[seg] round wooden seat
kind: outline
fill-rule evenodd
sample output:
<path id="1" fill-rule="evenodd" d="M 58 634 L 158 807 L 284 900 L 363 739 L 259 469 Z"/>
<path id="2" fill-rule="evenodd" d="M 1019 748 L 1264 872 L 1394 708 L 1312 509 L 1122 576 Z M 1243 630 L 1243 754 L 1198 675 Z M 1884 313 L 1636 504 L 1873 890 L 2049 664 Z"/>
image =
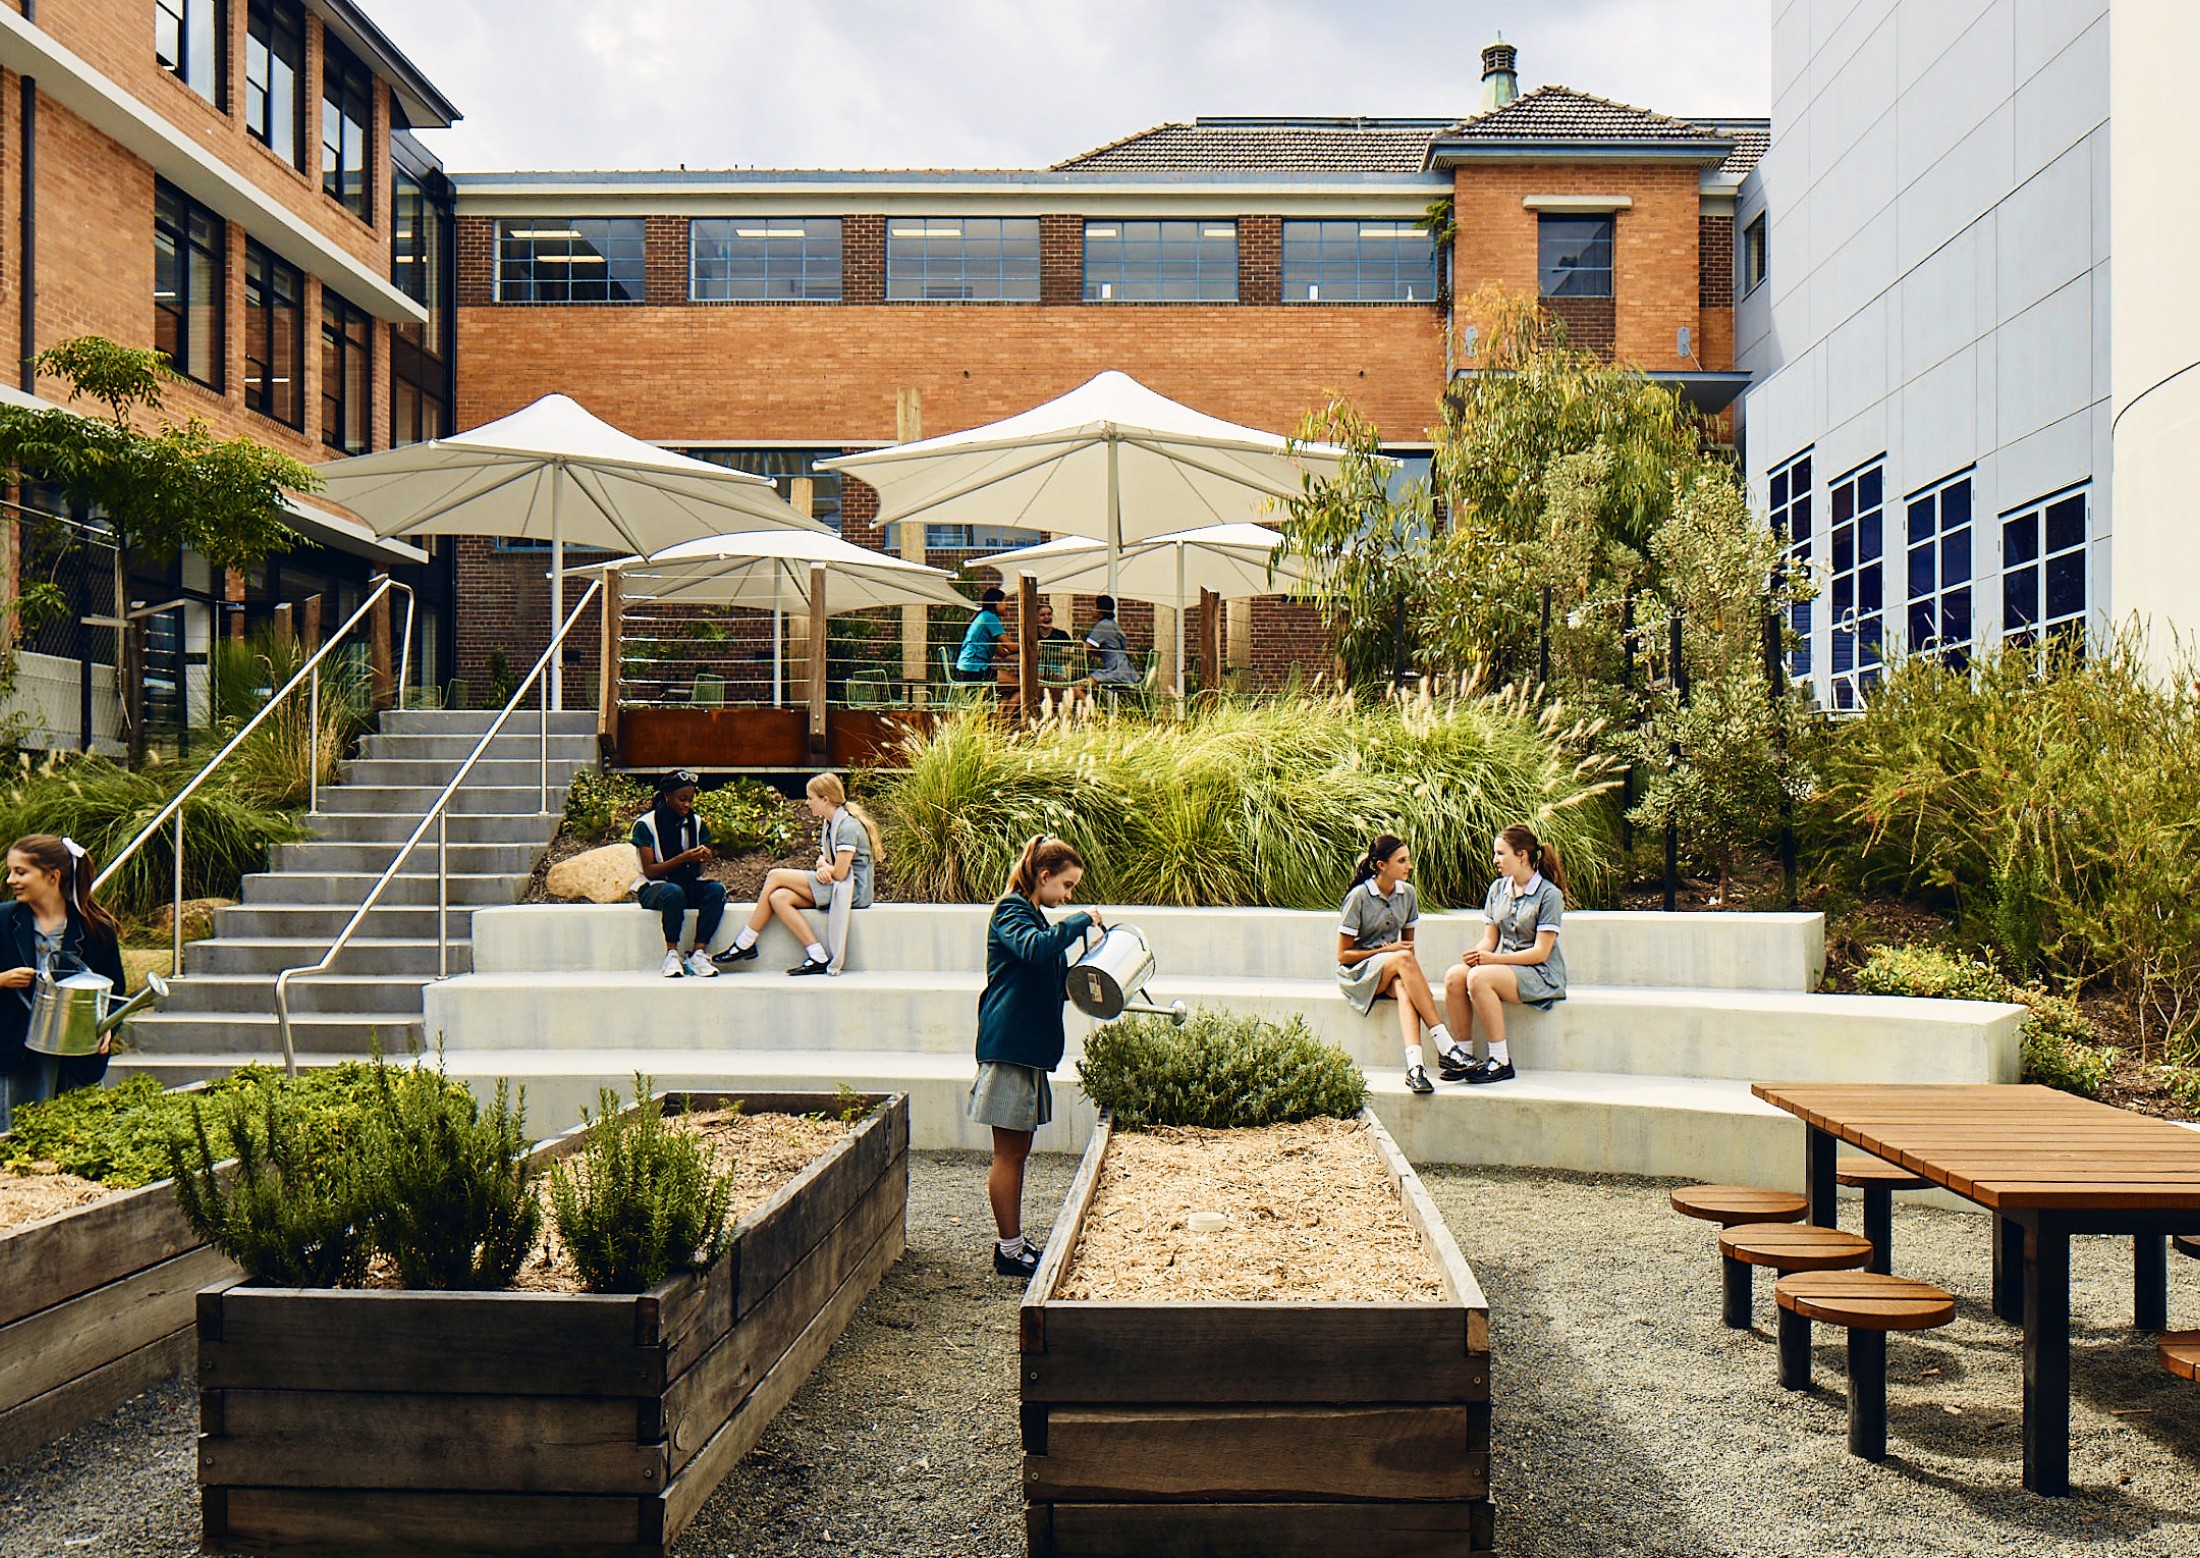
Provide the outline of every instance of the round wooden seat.
<path id="1" fill-rule="evenodd" d="M 1951 1322 L 1956 1304 L 1952 1294 L 1923 1281 L 1878 1273 L 1819 1269 L 1781 1277 L 1774 1290 L 1778 1305 L 1806 1319 L 1857 1329 L 1881 1331 L 1930 1329 Z"/>
<path id="2" fill-rule="evenodd" d="M 2200 1259 L 2200 1235 L 2180 1235 L 2174 1237 L 2172 1242 L 2176 1250 L 2181 1254 L 2191 1258 Z"/>
<path id="3" fill-rule="evenodd" d="M 1722 1256 L 1751 1265 L 1772 1267 L 1782 1273 L 1829 1271 L 1863 1266 L 1871 1257 L 1874 1247 L 1867 1238 L 1835 1229 L 1787 1223 L 1763 1223 L 1734 1226 L 1723 1232 L 1719 1242 Z"/>
<path id="4" fill-rule="evenodd" d="M 2163 1366 L 2172 1374 L 2184 1379 L 2200 1381 L 2200 1331 L 2167 1332 L 2161 1336 L 2158 1343 L 2158 1353 Z"/>
<path id="5" fill-rule="evenodd" d="M 1931 1182 L 1896 1164 L 1868 1155 L 1848 1155 L 1838 1161 L 1835 1178 L 1840 1185 L 1852 1188 L 1882 1189 L 1888 1191 L 1932 1189 Z"/>
<path id="6" fill-rule="evenodd" d="M 1756 1223 L 1787 1223 L 1800 1221 L 1808 1207 L 1804 1196 L 1795 1193 L 1749 1186 L 1707 1184 L 1684 1187 L 1671 1192 L 1670 1207 L 1686 1216 L 1719 1223 L 1724 1227 Z"/>

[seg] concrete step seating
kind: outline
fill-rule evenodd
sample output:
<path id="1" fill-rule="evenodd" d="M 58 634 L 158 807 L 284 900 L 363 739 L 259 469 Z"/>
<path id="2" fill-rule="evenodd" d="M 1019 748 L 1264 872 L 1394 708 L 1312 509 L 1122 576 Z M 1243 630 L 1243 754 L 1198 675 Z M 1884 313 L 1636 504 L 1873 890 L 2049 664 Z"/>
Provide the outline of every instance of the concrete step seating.
<path id="1" fill-rule="evenodd" d="M 1395 1015 L 1386 1004 L 1365 1018 L 1351 1011 L 1333 980 L 1334 917 L 1323 912 L 1143 908 L 1102 911 L 1147 933 L 1160 968 L 1149 995 L 1282 1017 L 1297 1013 L 1367 1068 L 1377 1110 L 1416 1161 L 1510 1163 L 1788 1185 L 1800 1181 L 1800 1126 L 1748 1094 L 1751 1079 L 2015 1081 L 2017 1007 L 1808 994 L 1823 972 L 1823 926 L 1817 915 L 1573 914 L 1565 930 L 1572 996 L 1550 1012 L 1509 1011 L 1518 1081 L 1488 1088 L 1442 1087 L 1434 1098 L 1415 1099 L 1403 1088 Z M 789 980 L 781 971 L 801 956 L 795 940 L 774 924 L 756 962 L 712 980 L 665 980 L 655 970 L 663 945 L 656 918 L 628 904 L 483 907 L 472 919 L 473 973 L 429 987 L 424 1014 L 428 1045 L 442 1041 L 452 1074 L 485 1086 L 504 1075 L 528 1085 L 531 1118 L 544 1129 L 568 1124 L 601 1086 L 628 1087 L 637 1068 L 664 1086 L 890 1086 L 912 1092 L 912 1128 L 919 1145 L 983 1147 L 987 1133 L 962 1119 L 988 906 L 879 905 L 855 917 L 847 972 L 835 979 Z M 1074 1146 L 1090 1128 L 1091 1110 L 1075 1092 L 1074 1061 L 1089 1023 L 1070 1012 L 1070 1060 L 1056 1076 L 1057 1130 L 1041 1145 Z M 1482 933 L 1479 914 L 1426 916 L 1417 937 L 1433 979 Z M 722 947 L 746 913 L 734 905 L 717 940 Z"/>
<path id="2" fill-rule="evenodd" d="M 216 910 L 213 938 L 189 944 L 164 1009 L 132 1020 L 114 1072 L 146 1071 L 172 1083 L 221 1074 L 240 1064 L 281 1055 L 272 990 L 279 971 L 317 962 L 494 717 L 484 711 L 390 711 L 362 742 L 362 757 L 345 765 L 341 783 L 324 788 L 311 842 L 277 848 L 272 870 L 245 878 L 240 905 Z M 364 1056 L 376 1047 L 396 1056 L 428 1049 L 420 991 L 444 968 L 459 974 L 471 967 L 470 926 L 479 905 L 515 903 L 558 822 L 541 810 L 539 718 L 516 715 L 457 794 L 449 817 L 448 954 L 438 956 L 437 861 L 432 833 L 396 878 L 327 975 L 292 981 L 293 1038 L 301 1057 L 322 1061 Z M 575 712 L 551 717 L 551 807 L 560 809 L 572 775 L 595 760 L 594 716 Z"/>

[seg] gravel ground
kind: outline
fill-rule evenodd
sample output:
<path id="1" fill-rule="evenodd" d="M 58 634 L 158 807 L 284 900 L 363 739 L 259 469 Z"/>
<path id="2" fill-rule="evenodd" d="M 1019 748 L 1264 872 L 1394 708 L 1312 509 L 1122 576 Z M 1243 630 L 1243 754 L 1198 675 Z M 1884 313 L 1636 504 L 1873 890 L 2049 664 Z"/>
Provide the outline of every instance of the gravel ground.
<path id="1" fill-rule="evenodd" d="M 2075 1245 L 2073 1498 L 2043 1501 L 2021 1491 L 2019 1338 L 1986 1312 L 1986 1227 L 1979 1217 L 1897 1204 L 1897 1266 L 1963 1295 L 1955 1325 L 1890 1344 L 1890 1459 L 1876 1468 L 1846 1455 L 1840 1338 L 1820 1328 L 1817 1392 L 1792 1396 L 1776 1386 L 1769 1284 L 1760 1278 L 1759 1332 L 1728 1332 L 1720 1323 L 1715 1233 L 1666 1210 L 1667 1183 L 1524 1171 L 1436 1169 L 1425 1177 L 1491 1298 L 1496 1356 L 1494 1454 L 1500 1550 L 1536 1558 L 1731 1555 L 2200 1555 L 2200 1390 L 2159 1370 L 2150 1342 L 2129 1332 L 2129 1244 L 2100 1238 Z M 682 1558 L 810 1558 L 814 1555 L 1015 1555 L 1023 1552 L 1013 1364 L 1015 1289 L 990 1275 L 979 1158 L 949 1153 L 911 1156 L 910 1249 L 756 1450 L 720 1488 L 678 1549 Z M 135 1400 L 102 1422 L 0 1471 L 0 1553 L 16 1558 L 195 1553 L 198 1515 L 192 1480 L 195 1399 L 182 1381 Z M 2200 1326 L 2200 1266 L 2172 1259 L 2172 1324 Z M 1075 1165 L 1064 1156 L 1033 1159 L 1030 1206 L 1056 1205 Z"/>

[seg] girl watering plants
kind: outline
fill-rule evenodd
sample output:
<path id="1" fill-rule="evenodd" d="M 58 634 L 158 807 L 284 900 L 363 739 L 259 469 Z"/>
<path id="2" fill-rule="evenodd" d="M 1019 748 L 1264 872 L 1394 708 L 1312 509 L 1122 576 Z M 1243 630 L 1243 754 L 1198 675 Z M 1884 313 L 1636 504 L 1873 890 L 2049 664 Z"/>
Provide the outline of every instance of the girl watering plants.
<path id="1" fill-rule="evenodd" d="M 70 839 L 35 833 L 18 839 L 6 852 L 6 880 L 14 901 L 0 908 L 0 1132 L 9 1128 L 12 1105 L 42 1102 L 71 1089 L 98 1084 L 109 1067 L 109 1043 L 103 1040 L 96 1054 L 62 1057 L 36 1054 L 26 1047 L 35 978 L 41 971 L 56 977 L 83 967 L 108 978 L 118 993 L 125 988 L 116 921 L 90 894 L 95 866 L 87 851 Z"/>
<path id="2" fill-rule="evenodd" d="M 1515 1078 L 1506 1037 L 1505 1003 L 1522 1004 L 1546 1010 L 1566 995 L 1566 969 L 1558 944 L 1564 905 L 1564 875 L 1558 847 L 1541 841 L 1523 824 L 1506 827 L 1493 841 L 1493 863 L 1499 873 L 1488 893 L 1484 913 L 1488 924 L 1482 937 L 1445 976 L 1445 1002 L 1449 1015 L 1469 1041 L 1478 1018 L 1487 1044 L 1487 1058 L 1468 1067 L 1460 1078 L 1473 1085 L 1500 1082 Z"/>
<path id="3" fill-rule="evenodd" d="M 1357 866 L 1343 905 L 1338 933 L 1337 978 L 1347 1000 L 1364 1016 L 1378 998 L 1389 997 L 1396 1002 L 1404 1052 L 1406 1085 L 1418 1095 L 1435 1091 L 1424 1066 L 1421 1036 L 1425 1026 L 1447 1079 L 1466 1071 L 1472 1057 L 1457 1045 L 1439 1012 L 1413 946 L 1418 917 L 1417 893 L 1409 881 L 1413 861 L 1407 845 L 1395 835 L 1379 835 Z"/>
<path id="4" fill-rule="evenodd" d="M 1041 1255 L 1022 1233 L 1021 1204 L 1026 1162 L 1036 1130 L 1052 1118 L 1049 1074 L 1061 1060 L 1065 1049 L 1064 990 L 1069 948 L 1091 928 L 1106 929 L 1096 911 L 1077 911 L 1052 924 L 1044 911 L 1068 904 L 1084 873 L 1084 862 L 1075 847 L 1059 839 L 1036 835 L 1028 843 L 991 915 L 987 941 L 987 980 L 979 1001 L 978 1074 L 969 1095 L 967 1117 L 992 1128 L 993 1154 L 987 1189 L 998 1232 L 993 1266 L 999 1275 L 1028 1281 Z"/>

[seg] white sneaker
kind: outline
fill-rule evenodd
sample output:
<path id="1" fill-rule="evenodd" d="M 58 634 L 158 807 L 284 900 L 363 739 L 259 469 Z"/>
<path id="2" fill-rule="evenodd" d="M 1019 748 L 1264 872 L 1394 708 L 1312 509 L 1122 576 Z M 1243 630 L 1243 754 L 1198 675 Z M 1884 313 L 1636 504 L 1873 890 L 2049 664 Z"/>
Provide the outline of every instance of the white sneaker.
<path id="1" fill-rule="evenodd" d="M 676 949 L 667 949 L 661 967 L 662 975 L 667 978 L 680 978 L 685 972 L 681 955 Z"/>
<path id="2" fill-rule="evenodd" d="M 687 956 L 685 967 L 688 973 L 698 977 L 716 977 L 720 971 L 714 964 L 705 948 L 698 947 Z"/>

